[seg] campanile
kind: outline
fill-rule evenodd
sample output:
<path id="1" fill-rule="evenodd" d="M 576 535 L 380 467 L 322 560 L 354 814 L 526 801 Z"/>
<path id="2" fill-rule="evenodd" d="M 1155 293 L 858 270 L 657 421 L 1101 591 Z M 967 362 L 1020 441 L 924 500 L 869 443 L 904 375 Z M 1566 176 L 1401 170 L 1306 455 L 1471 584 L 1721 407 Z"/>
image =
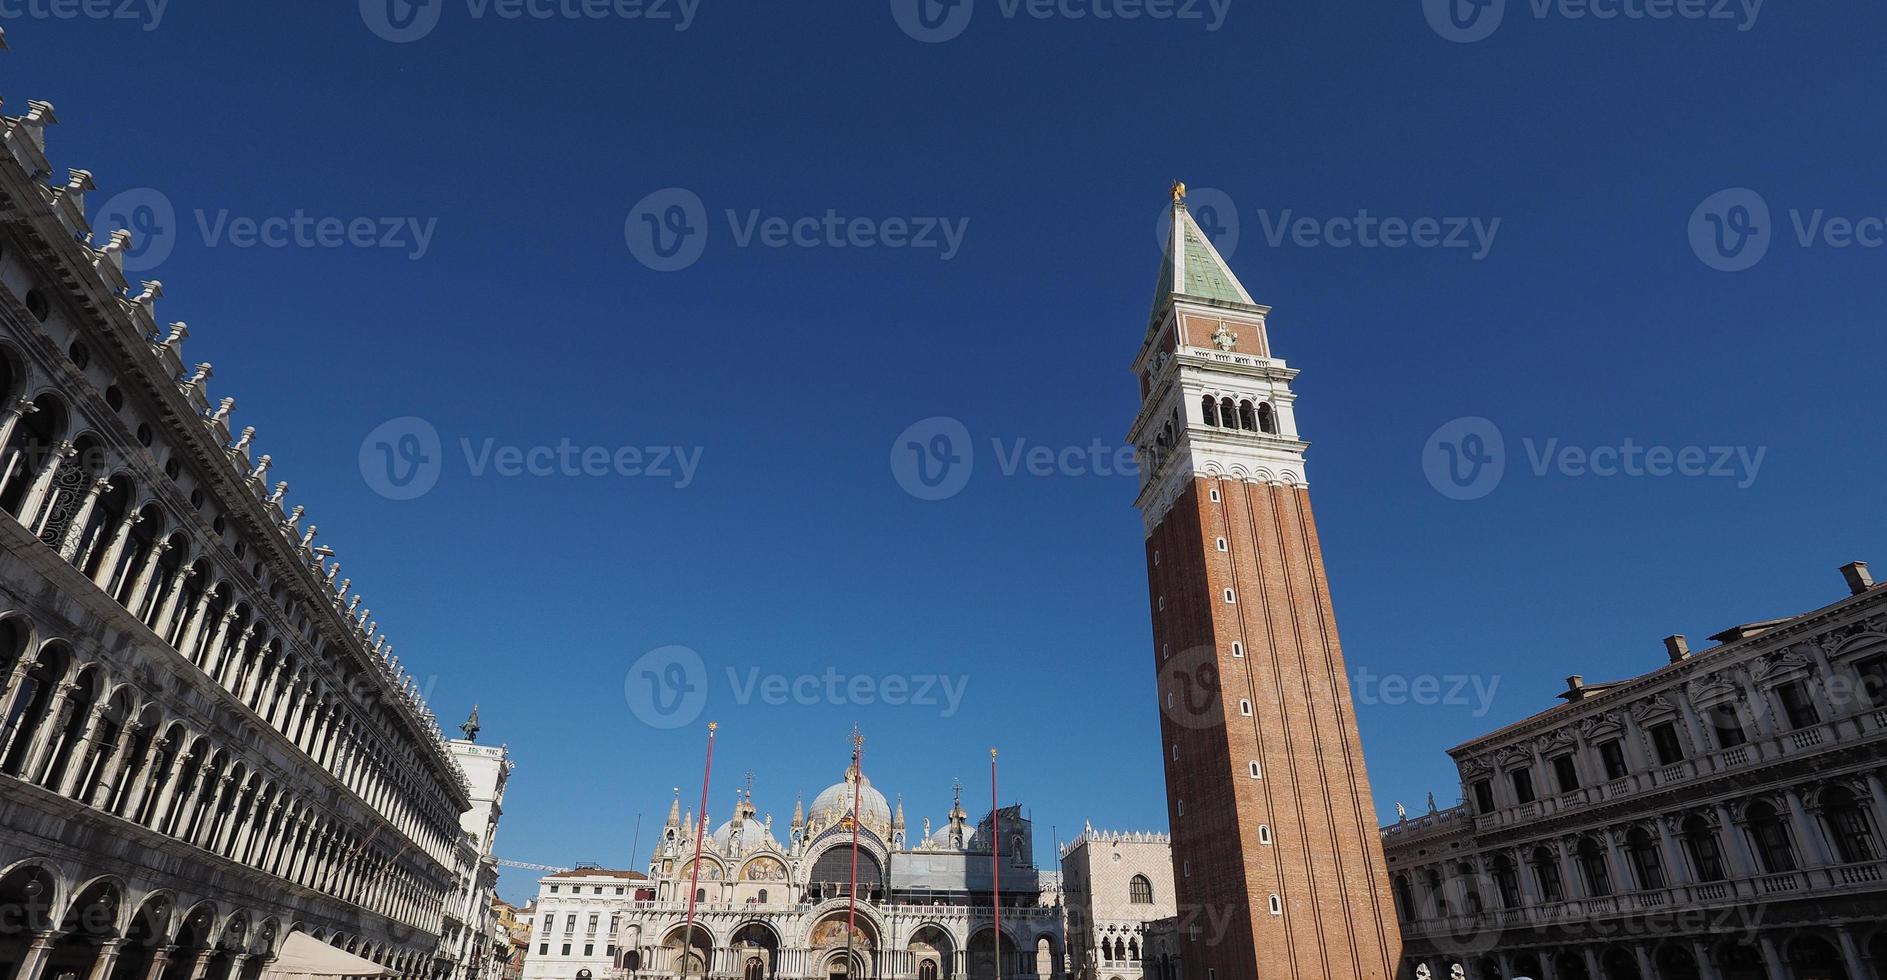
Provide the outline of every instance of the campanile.
<path id="1" fill-rule="evenodd" d="M 1268 307 L 1255 303 L 1186 208 L 1184 185 L 1175 185 L 1169 236 L 1147 332 L 1133 366 L 1143 401 L 1130 435 L 1143 463 L 1137 506 L 1143 517 L 1173 852 L 1187 977 L 1205 980 L 1391 980 L 1401 953 L 1398 927 L 1307 485 L 1292 382 L 1298 373 L 1272 352 L 1267 332 Z"/>

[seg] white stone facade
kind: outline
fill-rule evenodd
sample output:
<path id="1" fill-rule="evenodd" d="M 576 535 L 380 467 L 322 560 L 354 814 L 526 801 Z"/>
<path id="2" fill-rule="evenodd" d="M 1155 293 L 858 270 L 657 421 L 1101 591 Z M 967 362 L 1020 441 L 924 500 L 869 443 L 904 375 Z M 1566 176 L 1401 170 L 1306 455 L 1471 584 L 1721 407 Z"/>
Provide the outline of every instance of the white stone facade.
<path id="1" fill-rule="evenodd" d="M 477 744 L 478 725 L 476 711 L 464 727 L 467 737 L 446 743 L 467 778 L 471 805 L 461 816 L 462 840 L 458 891 L 448 908 L 445 941 L 452 952 L 455 980 L 484 980 L 498 972 L 501 950 L 509 946 L 509 938 L 501 932 L 496 904 L 498 872 L 494 848 L 504 796 L 513 764 L 505 747 Z"/>
<path id="2" fill-rule="evenodd" d="M 0 908 L 0 975 L 15 980 L 253 980 L 296 932 L 416 977 L 446 976 L 452 964 L 441 943 L 468 789 L 437 728 L 378 628 L 298 507 L 285 506 L 286 484 L 269 485 L 270 456 L 254 454 L 253 431 L 232 429 L 233 399 L 211 399 L 209 364 L 186 365 L 184 324 L 158 324 L 159 282 L 129 288 L 121 268 L 130 233 L 107 230 L 96 246 L 83 201 L 94 182 L 84 170 L 51 182 L 45 131 L 57 121 L 51 105 L 34 101 L 25 115 L 0 119 L 0 601 Z"/>
<path id="3" fill-rule="evenodd" d="M 524 960 L 523 980 L 587 980 L 609 976 L 617 951 L 615 935 L 626 909 L 636 902 L 638 894 L 647 896 L 648 882 L 643 874 L 631 871 L 584 868 L 541 878 L 538 895 L 524 919 L 531 936 Z"/>
<path id="4" fill-rule="evenodd" d="M 1067 913 L 1066 931 L 1071 975 L 1076 980 L 1178 980 L 1179 965 L 1168 941 L 1177 914 L 1170 838 L 1166 834 L 1104 832 L 1089 827 L 1062 850 L 1061 863 Z"/>

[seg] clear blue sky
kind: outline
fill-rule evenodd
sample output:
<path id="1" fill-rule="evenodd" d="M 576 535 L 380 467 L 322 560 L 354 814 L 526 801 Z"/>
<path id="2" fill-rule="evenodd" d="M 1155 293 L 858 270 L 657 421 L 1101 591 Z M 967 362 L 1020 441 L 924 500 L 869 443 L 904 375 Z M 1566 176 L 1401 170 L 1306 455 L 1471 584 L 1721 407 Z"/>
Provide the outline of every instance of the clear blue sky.
<path id="1" fill-rule="evenodd" d="M 446 4 L 430 37 L 394 45 L 370 32 L 355 4 L 175 3 L 158 22 L 9 18 L 0 87 L 10 114 L 35 97 L 58 105 L 53 161 L 96 171 L 95 205 L 128 187 L 156 187 L 179 213 L 160 317 L 191 322 L 189 348 L 259 436 L 447 721 L 482 702 L 486 741 L 509 743 L 518 761 L 499 848 L 515 860 L 625 864 L 638 812 L 645 856 L 676 784 L 698 793 L 702 728 L 652 729 L 626 707 L 623 675 L 643 652 L 676 643 L 699 650 L 713 684 L 706 713 L 724 724 L 711 811 L 724 820 L 744 769 L 782 829 L 794 800 L 838 778 L 854 721 L 871 736 L 866 767 L 912 814 L 942 819 L 954 776 L 986 807 L 986 747 L 1004 747 L 1004 800 L 1031 806 L 1048 854 L 1050 828 L 1165 824 L 1140 531 L 1130 477 L 1002 475 L 990 439 L 1054 448 L 1119 443 L 1137 406 L 1128 365 L 1142 334 L 1157 261 L 1154 224 L 1173 177 L 1229 194 L 1241 223 L 1232 265 L 1273 314 L 1273 345 L 1301 371 L 1298 407 L 1340 624 L 1353 669 L 1497 682 L 1490 705 L 1363 703 L 1362 724 L 1380 807 L 1458 795 L 1445 747 L 1551 704 L 1568 674 L 1621 677 L 1662 663 L 1661 637 L 1808 609 L 1842 595 L 1838 564 L 1887 554 L 1878 512 L 1887 249 L 1798 243 L 1789 211 L 1859 220 L 1887 213 L 1879 47 L 1887 9 L 1860 1 L 1764 7 L 1756 22 L 1576 18 L 1510 0 L 1498 32 L 1474 44 L 1442 38 L 1417 3 L 1231 3 L 1222 21 L 1033 18 L 982 0 L 959 38 L 924 44 L 901 31 L 886 0 L 849 4 L 701 3 L 691 22 L 478 19 L 463 0 Z M 727 670 L 968 677 L 962 707 L 734 705 Z M 685 446 L 703 451 L 695 479 L 472 477 L 458 440 L 480 445 Z M 1522 445 L 1618 446 L 1763 448 L 1758 478 L 1533 476 Z M 967 220 L 960 250 L 741 246 L 724 212 L 749 215 Z M 1283 216 L 1333 218 L 1371 216 L 1501 219 L 1490 250 L 1309 247 L 1265 232 Z M 238 247 L 199 224 L 295 214 L 437 220 L 427 249 Z M 900 431 L 931 415 L 958 418 L 975 439 L 977 472 L 959 495 L 931 503 L 901 490 L 888 459 Z M 363 477 L 357 459 L 368 432 L 400 415 L 426 418 L 446 441 L 439 485 L 415 501 L 386 500 Z M 1503 483 L 1481 500 L 1447 500 L 1424 474 L 1429 434 L 1462 415 L 1492 419 L 1511 456 Z M 624 221 L 647 195 L 674 186 L 699 195 L 711 229 L 699 261 L 677 273 L 651 270 L 627 246 Z M 1770 252 L 1747 272 L 1707 267 L 1686 231 L 1701 201 L 1744 186 L 1773 210 Z"/>

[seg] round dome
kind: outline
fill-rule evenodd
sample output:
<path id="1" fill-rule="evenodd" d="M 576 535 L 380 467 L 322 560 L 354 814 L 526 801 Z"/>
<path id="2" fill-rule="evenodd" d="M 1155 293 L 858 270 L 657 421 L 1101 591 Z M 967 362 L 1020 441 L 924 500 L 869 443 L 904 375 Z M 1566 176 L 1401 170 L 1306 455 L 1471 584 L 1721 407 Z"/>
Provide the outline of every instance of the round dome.
<path id="1" fill-rule="evenodd" d="M 947 824 L 936 830 L 928 839 L 928 844 L 935 849 L 943 849 L 947 850 L 951 848 L 950 836 L 951 832 L 951 827 Z M 964 838 L 963 845 L 966 849 L 970 847 L 975 837 L 975 828 L 966 825 L 964 829 Z"/>
<path id="2" fill-rule="evenodd" d="M 828 787 L 815 798 L 810 810 L 812 817 L 823 824 L 834 823 L 850 815 L 854 809 L 850 781 L 846 780 Z M 872 787 L 869 777 L 862 777 L 860 781 L 862 786 L 858 801 L 859 822 L 868 827 L 888 827 L 892 819 L 891 807 L 883 794 Z"/>
<path id="3" fill-rule="evenodd" d="M 749 817 L 740 818 L 742 846 L 749 849 L 764 846 L 777 847 L 777 843 L 768 832 L 764 823 Z M 735 826 L 735 821 L 728 821 L 713 833 L 712 838 L 717 847 L 724 849 L 731 843 Z"/>

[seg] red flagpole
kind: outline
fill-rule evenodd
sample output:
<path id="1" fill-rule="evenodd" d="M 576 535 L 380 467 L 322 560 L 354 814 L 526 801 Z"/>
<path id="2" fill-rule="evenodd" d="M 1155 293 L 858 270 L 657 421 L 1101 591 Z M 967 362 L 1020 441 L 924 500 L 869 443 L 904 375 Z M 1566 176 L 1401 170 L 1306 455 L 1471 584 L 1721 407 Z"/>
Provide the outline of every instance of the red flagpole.
<path id="1" fill-rule="evenodd" d="M 990 751 L 991 761 L 992 816 L 992 884 L 994 932 L 993 939 L 995 967 L 995 980 L 1002 980 L 1000 913 L 1000 834 L 997 783 L 997 750 L 993 747 Z"/>
<path id="2" fill-rule="evenodd" d="M 863 736 L 855 727 L 853 735 L 854 748 L 853 755 L 853 790 L 851 858 L 851 878 L 848 905 L 847 970 L 852 968 L 852 947 L 856 924 L 856 901 L 857 887 L 860 801 L 863 783 L 862 764 L 862 754 Z"/>
<path id="3" fill-rule="evenodd" d="M 700 816 L 695 830 L 694 853 L 688 902 L 687 921 L 682 959 L 682 978 L 688 977 L 687 969 L 688 957 L 692 950 L 693 930 L 700 873 L 700 860 L 707 819 L 708 795 L 715 735 L 718 725 L 710 721 L 702 790 Z M 704 973 L 707 966 L 704 961 Z"/>

